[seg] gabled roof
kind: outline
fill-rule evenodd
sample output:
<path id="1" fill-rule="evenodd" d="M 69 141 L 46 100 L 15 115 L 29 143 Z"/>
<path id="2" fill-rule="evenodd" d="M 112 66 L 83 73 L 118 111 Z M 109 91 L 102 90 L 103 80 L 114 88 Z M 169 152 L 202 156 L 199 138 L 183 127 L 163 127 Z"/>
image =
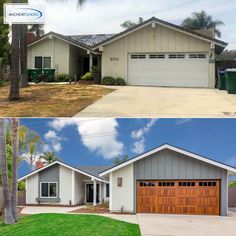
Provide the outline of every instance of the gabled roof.
<path id="1" fill-rule="evenodd" d="M 95 45 L 113 36 L 115 34 L 103 34 L 77 35 L 70 35 L 68 36 L 53 32 L 50 32 L 48 33 L 32 42 L 33 43 L 28 44 L 28 48 L 29 47 L 51 36 L 53 36 L 64 41 L 73 45 L 79 47 L 83 49 L 88 50 Z"/>
<path id="2" fill-rule="evenodd" d="M 138 30 L 154 22 L 156 23 L 164 26 L 187 34 L 192 36 L 209 42 L 213 42 L 220 47 L 221 47 L 221 51 L 228 45 L 226 42 L 219 40 L 198 32 L 194 31 L 189 31 L 180 26 L 162 20 L 155 17 L 153 17 L 149 19 L 124 31 L 113 36 L 101 42 L 94 46 L 94 49 L 96 49 L 100 47 L 110 43 L 121 38 Z"/>
<path id="3" fill-rule="evenodd" d="M 83 174 L 91 178 L 99 181 L 106 182 L 104 179 L 93 173 L 90 173 L 86 171 L 81 169 L 67 164 L 61 161 L 55 161 L 34 171 L 19 178 L 18 181 L 20 181 L 24 180 L 29 177 L 52 166 L 58 164 L 65 167 L 70 169 L 73 170 L 78 173 Z"/>
<path id="4" fill-rule="evenodd" d="M 100 177 L 103 177 L 111 173 L 112 172 L 122 168 L 128 165 L 140 160 L 153 154 L 161 151 L 167 149 L 187 156 L 204 162 L 229 171 L 229 174 L 234 175 L 236 174 L 236 168 L 211 159 L 185 150 L 168 144 L 165 144 L 158 147 L 140 155 L 133 158 L 122 163 L 118 165 L 108 169 L 104 171 L 99 174 Z"/>
<path id="5" fill-rule="evenodd" d="M 79 169 L 91 174 L 92 175 L 99 177 L 99 173 L 100 173 L 112 167 L 110 166 L 78 166 Z"/>

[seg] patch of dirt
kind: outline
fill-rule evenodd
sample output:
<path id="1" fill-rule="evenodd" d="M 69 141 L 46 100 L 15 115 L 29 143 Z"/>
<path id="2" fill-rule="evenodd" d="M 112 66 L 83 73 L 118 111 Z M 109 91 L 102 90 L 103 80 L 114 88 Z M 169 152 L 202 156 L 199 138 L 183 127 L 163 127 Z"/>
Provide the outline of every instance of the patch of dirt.
<path id="1" fill-rule="evenodd" d="M 104 214 L 109 213 L 109 209 L 108 206 L 100 205 L 96 205 L 98 206 L 87 206 L 84 208 L 69 212 L 72 213 L 89 213 Z"/>
<path id="2" fill-rule="evenodd" d="M 30 85 L 29 87 L 21 89 L 21 98 L 17 101 L 10 102 L 8 99 L 9 90 L 8 86 L 4 87 L 0 87 L 0 117 L 69 117 L 73 116 L 88 106 L 92 104 L 96 101 L 114 90 L 93 85 L 73 84 L 64 84 L 66 85 L 58 84 L 39 84 L 35 85 Z"/>

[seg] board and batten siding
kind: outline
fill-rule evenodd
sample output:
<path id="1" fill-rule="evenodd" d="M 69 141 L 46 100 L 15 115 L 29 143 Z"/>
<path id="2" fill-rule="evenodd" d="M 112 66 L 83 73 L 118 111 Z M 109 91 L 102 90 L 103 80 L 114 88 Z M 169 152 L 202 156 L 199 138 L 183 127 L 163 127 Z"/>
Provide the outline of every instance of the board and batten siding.
<path id="1" fill-rule="evenodd" d="M 58 187 L 58 198 L 60 198 L 60 185 L 59 187 L 60 179 L 60 167 L 57 163 L 56 165 L 54 165 L 49 168 L 43 170 L 38 173 L 38 197 L 40 200 L 40 189 L 41 185 L 40 183 L 44 182 L 48 183 L 49 182 L 56 182 Z M 50 198 L 43 198 L 43 202 L 52 202 L 56 199 Z"/>
<path id="2" fill-rule="evenodd" d="M 221 215 L 227 215 L 227 207 L 228 203 L 227 196 L 227 171 L 225 170 L 192 158 L 175 152 L 170 150 L 164 150 L 157 153 L 151 155 L 134 163 L 134 183 L 138 180 L 175 180 L 184 179 L 188 180 L 193 179 L 217 179 L 221 180 Z M 134 209 L 136 210 L 136 184 L 134 184 Z"/>
<path id="3" fill-rule="evenodd" d="M 213 57 L 210 59 L 215 59 L 215 55 L 214 50 L 215 49 L 211 50 L 211 43 L 177 31 L 160 25 L 156 24 L 156 28 L 153 28 L 149 25 L 130 34 L 119 39 L 104 46 L 104 50 L 102 53 L 102 77 L 106 76 L 121 77 L 125 79 L 128 84 L 128 54 L 133 53 L 153 53 L 157 52 L 168 53 L 172 52 L 181 53 L 197 52 L 208 53 Z M 208 85 L 213 88 L 215 85 L 215 63 L 209 63 L 209 81 Z M 116 60 L 111 60 L 111 58 L 116 58 Z"/>
<path id="4" fill-rule="evenodd" d="M 123 209 L 124 212 L 133 212 L 134 210 L 133 205 L 134 207 L 133 201 L 134 197 L 133 188 L 134 183 L 133 178 L 133 164 L 131 164 L 127 166 L 116 171 L 112 172 L 112 177 L 108 178 L 110 179 L 110 201 L 112 201 L 110 207 L 110 211 L 113 212 L 119 212 Z M 118 187 L 117 184 L 117 180 L 118 178 L 122 178 L 122 187 Z"/>
<path id="5" fill-rule="evenodd" d="M 38 197 L 39 192 L 38 185 L 39 181 L 38 183 L 38 173 L 36 174 L 31 176 L 26 179 L 26 204 L 38 204 L 37 200 L 36 200 Z"/>
<path id="6" fill-rule="evenodd" d="M 70 45 L 67 43 L 54 37 L 51 39 L 47 38 L 33 45 L 28 47 L 27 54 L 27 68 L 30 69 L 34 68 L 35 64 L 35 57 L 39 56 L 46 57 L 51 57 L 51 67 L 55 69 L 57 74 L 62 73 L 70 74 L 69 73 L 70 49 Z"/>

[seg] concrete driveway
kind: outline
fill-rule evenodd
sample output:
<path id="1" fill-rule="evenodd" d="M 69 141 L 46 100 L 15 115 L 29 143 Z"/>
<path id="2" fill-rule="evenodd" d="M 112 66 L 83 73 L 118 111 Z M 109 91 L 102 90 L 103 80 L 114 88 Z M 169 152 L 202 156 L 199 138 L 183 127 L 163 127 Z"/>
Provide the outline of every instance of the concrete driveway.
<path id="1" fill-rule="evenodd" d="M 236 117 L 236 95 L 230 95 L 225 91 L 221 91 L 217 89 L 184 88 L 174 88 L 152 87 L 127 86 L 119 88 L 115 91 L 107 95 L 82 111 L 75 116 L 86 117 L 164 117 L 182 118 L 189 117 L 203 117 L 207 118 L 216 117 Z"/>
<path id="2" fill-rule="evenodd" d="M 236 236 L 236 214 L 230 213 L 228 217 L 210 216 L 193 216 L 171 215 L 162 215 L 142 214 L 138 214 L 137 217 L 140 227 L 142 235 L 147 236 L 208 236 L 221 236 L 225 235 L 230 236 Z"/>

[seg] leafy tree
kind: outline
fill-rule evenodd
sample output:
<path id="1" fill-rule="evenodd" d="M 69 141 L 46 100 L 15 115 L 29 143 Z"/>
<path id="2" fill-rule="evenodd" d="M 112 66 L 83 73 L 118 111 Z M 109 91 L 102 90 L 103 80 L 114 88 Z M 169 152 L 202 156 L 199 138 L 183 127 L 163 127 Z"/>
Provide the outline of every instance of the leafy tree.
<path id="1" fill-rule="evenodd" d="M 44 25 L 42 24 L 33 24 L 28 26 L 28 30 L 29 32 L 33 32 L 36 36 L 38 38 L 43 36 L 44 34 Z"/>
<path id="2" fill-rule="evenodd" d="M 9 35 L 8 37 L 9 33 L 10 29 L 9 30 L 9 25 L 3 23 L 3 6 L 4 2 L 7 2 L 4 0 L 0 0 L 0 43 L 0 65 L 3 64 L 9 64 L 10 58 L 10 52 Z M 1 66 L 0 68 L 1 70 Z"/>
<path id="3" fill-rule="evenodd" d="M 228 186 L 231 187 L 236 187 L 236 180 L 232 181 L 231 184 L 230 182 Z"/>
<path id="4" fill-rule="evenodd" d="M 125 156 L 121 157 L 114 158 L 114 160 L 113 161 L 114 165 L 118 165 L 128 160 L 129 158 L 127 154 Z"/>
<path id="5" fill-rule="evenodd" d="M 135 26 L 136 25 L 144 22 L 143 18 L 141 17 L 139 17 L 138 22 L 134 22 L 130 20 L 128 20 L 126 21 L 121 24 L 121 27 L 125 29 L 128 29 Z"/>
<path id="6" fill-rule="evenodd" d="M 56 156 L 54 152 L 48 151 L 47 152 L 43 152 L 43 153 L 40 157 L 45 163 L 49 164 L 55 161 L 60 160 L 60 158 Z"/>
<path id="7" fill-rule="evenodd" d="M 191 16 L 184 19 L 181 25 L 181 26 L 187 30 L 204 30 L 213 29 L 218 37 L 220 38 L 221 37 L 221 33 L 218 27 L 224 25 L 224 22 L 220 20 L 214 20 L 212 19 L 214 18 L 205 11 L 203 10 L 199 12 L 193 12 Z"/>

